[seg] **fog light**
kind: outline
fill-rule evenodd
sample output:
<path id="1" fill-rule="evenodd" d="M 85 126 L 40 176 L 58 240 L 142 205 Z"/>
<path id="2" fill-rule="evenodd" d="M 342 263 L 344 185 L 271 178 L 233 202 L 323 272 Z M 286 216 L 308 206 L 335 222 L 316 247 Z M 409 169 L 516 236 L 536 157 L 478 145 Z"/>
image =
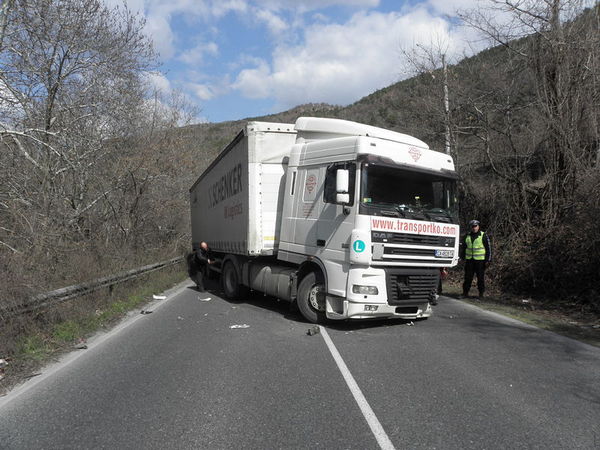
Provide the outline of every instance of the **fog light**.
<path id="1" fill-rule="evenodd" d="M 378 305 L 364 305 L 364 311 L 377 311 L 378 307 Z"/>
<path id="2" fill-rule="evenodd" d="M 371 295 L 378 295 L 378 291 L 377 287 L 373 286 L 372 286 L 353 285 L 352 290 L 352 292 L 356 294 Z"/>

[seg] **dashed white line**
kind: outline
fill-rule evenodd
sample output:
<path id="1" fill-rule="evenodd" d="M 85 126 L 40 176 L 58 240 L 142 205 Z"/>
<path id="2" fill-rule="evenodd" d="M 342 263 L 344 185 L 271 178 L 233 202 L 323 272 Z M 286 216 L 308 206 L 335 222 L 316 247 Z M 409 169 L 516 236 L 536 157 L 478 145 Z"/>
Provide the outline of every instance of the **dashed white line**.
<path id="1" fill-rule="evenodd" d="M 379 445 L 382 450 L 393 450 L 394 446 L 368 403 L 361 390 L 356 382 L 324 327 L 319 327 L 324 340 L 352 394 Z"/>

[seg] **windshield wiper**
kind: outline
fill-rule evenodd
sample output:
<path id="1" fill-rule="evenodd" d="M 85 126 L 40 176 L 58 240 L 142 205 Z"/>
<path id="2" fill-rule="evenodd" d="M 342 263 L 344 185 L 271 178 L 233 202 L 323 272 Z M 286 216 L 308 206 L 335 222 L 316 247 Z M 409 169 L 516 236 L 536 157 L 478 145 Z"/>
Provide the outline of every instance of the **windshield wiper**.
<path id="1" fill-rule="evenodd" d="M 380 215 L 390 217 L 406 217 L 405 212 L 397 204 L 384 202 L 366 202 L 362 204 L 369 209 L 376 210 Z"/>

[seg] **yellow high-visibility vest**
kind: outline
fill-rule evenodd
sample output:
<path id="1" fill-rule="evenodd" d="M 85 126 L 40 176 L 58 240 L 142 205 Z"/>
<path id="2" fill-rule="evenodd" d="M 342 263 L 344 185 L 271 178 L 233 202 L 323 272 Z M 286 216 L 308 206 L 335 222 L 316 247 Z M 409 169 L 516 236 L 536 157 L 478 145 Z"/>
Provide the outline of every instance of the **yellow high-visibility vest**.
<path id="1" fill-rule="evenodd" d="M 483 239 L 484 233 L 482 232 L 474 241 L 469 233 L 467 236 L 465 241 L 466 245 L 465 255 L 465 259 L 485 260 L 485 256 L 486 252 L 485 247 L 483 243 Z"/>

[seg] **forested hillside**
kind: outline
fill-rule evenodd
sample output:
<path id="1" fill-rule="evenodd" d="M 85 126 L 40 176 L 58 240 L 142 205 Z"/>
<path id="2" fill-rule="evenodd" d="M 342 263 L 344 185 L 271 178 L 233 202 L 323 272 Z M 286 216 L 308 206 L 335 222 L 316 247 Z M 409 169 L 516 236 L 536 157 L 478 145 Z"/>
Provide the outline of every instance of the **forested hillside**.
<path id="1" fill-rule="evenodd" d="M 243 122 L 186 125 L 196 114 L 180 97 L 164 98 L 150 91 L 141 73 L 155 66 L 155 58 L 136 18 L 121 9 L 118 17 L 95 1 L 48 2 L 15 0 L 3 29 L 0 44 L 0 273 L 5 302 L 16 301 L 40 292 L 181 254 L 189 247 L 188 187 L 242 126 Z M 582 13 L 576 1 L 533 2 L 530 10 L 512 10 L 512 19 L 524 29 L 520 36 L 512 34 L 516 27 L 496 28 L 475 12 L 463 19 L 489 37 L 493 45 L 488 50 L 448 67 L 449 113 L 443 109 L 443 74 L 439 67 L 376 92 L 347 107 L 310 103 L 282 113 L 254 119 L 290 122 L 303 115 L 349 119 L 414 135 L 443 152 L 446 122 L 450 127 L 451 146 L 461 177 L 461 213 L 463 222 L 477 216 L 492 236 L 496 253 L 491 274 L 501 288 L 551 299 L 568 297 L 586 307 L 600 308 L 597 284 L 600 264 L 600 42 L 598 6 Z"/>

